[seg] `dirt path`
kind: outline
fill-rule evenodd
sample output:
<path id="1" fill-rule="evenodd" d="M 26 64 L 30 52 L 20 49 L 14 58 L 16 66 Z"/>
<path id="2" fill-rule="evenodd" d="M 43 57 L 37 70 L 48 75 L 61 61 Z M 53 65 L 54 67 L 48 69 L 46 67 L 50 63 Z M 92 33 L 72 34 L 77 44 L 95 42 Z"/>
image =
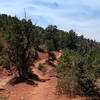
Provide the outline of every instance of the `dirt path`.
<path id="1" fill-rule="evenodd" d="M 28 85 L 24 83 L 21 83 L 14 86 L 12 86 L 10 85 L 8 86 L 8 89 L 10 91 L 9 98 L 8 100 L 62 100 L 62 99 L 58 99 L 58 96 L 55 93 L 57 93 L 55 92 L 56 83 L 57 81 L 56 81 L 57 79 L 56 78 L 50 77 L 47 75 L 42 74 L 40 71 L 35 68 L 34 70 L 34 73 L 38 73 L 38 75 L 40 79 L 48 80 L 44 82 L 37 82 L 39 84 L 36 87 L 34 87 L 30 85 Z M 66 99 L 63 99 L 63 100 L 66 100 Z"/>
<path id="2" fill-rule="evenodd" d="M 33 95 L 31 100 L 56 100 L 58 99 L 56 95 L 55 94 L 55 88 L 56 82 L 55 78 L 53 78 L 48 81 L 43 83 L 39 83 L 38 87 L 36 87 L 34 91 L 32 93 Z M 33 98 L 34 98 L 35 99 L 33 99 Z"/>
<path id="3" fill-rule="evenodd" d="M 1 90 L 5 89 L 6 85 L 12 77 L 6 77 L 8 76 L 1 78 L 0 79 L 0 90 Z"/>
<path id="4" fill-rule="evenodd" d="M 64 97 L 66 96 L 60 96 L 56 95 L 56 89 L 57 79 L 54 77 L 49 77 L 49 75 L 43 75 L 39 70 L 35 69 L 34 68 L 34 73 L 38 73 L 38 74 L 40 78 L 40 79 L 44 79 L 48 81 L 43 82 L 37 81 L 38 85 L 34 87 L 33 85 L 29 85 L 25 83 L 21 83 L 14 86 L 9 85 L 8 88 L 10 94 L 9 95 L 9 99 L 7 100 L 86 100 L 84 99 L 76 98 L 78 99 L 73 99 L 69 98 L 71 99 Z"/>
<path id="5" fill-rule="evenodd" d="M 39 64 L 44 64 L 46 61 L 46 59 L 44 59 L 37 61 L 34 65 L 36 68 L 37 66 L 38 68 Z"/>
<path id="6" fill-rule="evenodd" d="M 53 77 L 51 77 L 47 74 L 43 75 L 45 74 L 41 73 L 42 72 L 36 69 L 34 69 L 34 73 L 37 73 L 39 75 L 40 79 L 45 79 L 48 81 L 44 82 L 39 82 L 37 87 L 34 88 L 34 91 L 30 92 L 32 93 L 32 96 L 30 100 L 83 100 L 85 99 L 78 98 L 74 99 L 76 98 L 70 99 L 72 98 L 68 98 L 65 96 L 60 96 L 56 94 L 56 88 L 57 82 L 57 78 Z"/>
<path id="7" fill-rule="evenodd" d="M 31 85 L 28 84 L 24 82 L 22 83 L 17 84 L 13 86 L 11 85 L 7 85 L 7 91 L 9 92 L 8 97 L 9 95 L 8 100 L 84 100 L 86 99 L 76 98 L 77 99 L 73 98 L 75 99 L 68 98 L 64 96 L 58 96 L 56 93 L 57 78 L 53 77 L 50 77 L 49 73 L 44 74 L 44 73 L 38 70 L 38 68 L 37 68 L 40 63 L 42 64 L 45 63 L 46 59 L 47 58 L 44 58 L 48 56 L 41 54 L 41 59 L 38 61 L 34 63 L 33 72 L 34 74 L 39 75 L 37 76 L 41 79 L 47 80 L 44 82 L 36 81 L 34 82 L 38 84 L 37 86 Z M 6 83 L 10 80 L 11 76 L 10 78 L 8 77 L 4 79 L 2 80 L 4 81 L 0 80 L 0 86 L 5 86 L 6 84 L 4 83 Z M 47 67 L 49 67 L 48 65 Z"/>
<path id="8" fill-rule="evenodd" d="M 51 79 L 45 82 L 38 82 L 38 86 L 34 87 L 26 84 L 24 83 L 19 84 L 15 86 L 9 86 L 8 88 L 10 92 L 9 97 L 9 99 L 7 100 L 69 100 L 64 97 L 59 97 L 55 94 L 56 92 L 55 93 L 56 79 L 54 78 L 49 78 Z M 46 77 L 43 79 L 47 79 L 47 75 Z"/>

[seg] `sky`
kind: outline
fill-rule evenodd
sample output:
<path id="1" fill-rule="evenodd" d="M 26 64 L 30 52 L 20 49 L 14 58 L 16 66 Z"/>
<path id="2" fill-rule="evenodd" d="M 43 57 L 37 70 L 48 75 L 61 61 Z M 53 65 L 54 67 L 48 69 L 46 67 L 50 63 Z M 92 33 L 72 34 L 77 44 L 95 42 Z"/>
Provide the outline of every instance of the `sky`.
<path id="1" fill-rule="evenodd" d="M 100 42 L 100 6 L 100 0 L 0 0 L 0 14 L 6 14 L 14 16 L 16 15 L 19 18 L 25 18 L 24 8 L 26 12 L 27 19 L 31 19 L 34 25 L 35 24 L 36 24 L 45 28 L 46 27 L 49 25 L 57 25 L 58 27 L 58 29 L 62 29 L 63 30 L 68 31 L 72 29 L 79 35 L 84 35 L 84 37 L 92 39 L 97 41 Z"/>

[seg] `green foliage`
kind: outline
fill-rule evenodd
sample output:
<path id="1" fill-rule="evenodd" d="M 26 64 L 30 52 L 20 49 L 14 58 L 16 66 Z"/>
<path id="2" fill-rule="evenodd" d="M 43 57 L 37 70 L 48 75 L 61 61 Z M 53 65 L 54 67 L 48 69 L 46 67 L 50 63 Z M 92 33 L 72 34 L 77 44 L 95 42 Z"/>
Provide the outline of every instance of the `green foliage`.
<path id="1" fill-rule="evenodd" d="M 46 44 L 46 48 L 47 50 L 46 51 L 48 52 L 54 50 L 54 45 L 52 40 L 48 40 L 44 43 Z"/>
<path id="2" fill-rule="evenodd" d="M 3 33 L 0 32 L 0 56 L 1 56 L 3 51 L 4 45 L 4 38 Z"/>
<path id="3" fill-rule="evenodd" d="M 2 64 L 2 66 L 6 68 L 8 70 L 10 70 L 10 60 L 8 55 L 4 55 L 7 53 L 5 53 L 2 58 L 1 60 Z"/>
<path id="4" fill-rule="evenodd" d="M 14 19 L 14 21 L 13 25 L 11 29 L 8 33 L 6 38 L 8 43 L 8 49 L 7 47 L 8 52 L 7 52 L 10 59 L 9 59 L 12 64 L 12 65 L 16 66 L 19 73 L 19 76 L 22 77 L 28 77 L 28 75 L 27 75 L 29 72 L 29 66 L 31 54 L 31 50 L 32 44 L 31 46 L 32 42 L 31 44 L 31 37 L 30 39 L 32 32 L 32 24 L 30 20 L 26 21 L 26 20 L 19 21 L 18 19 Z"/>
<path id="5" fill-rule="evenodd" d="M 20 33 L 21 30 L 24 33 L 28 33 L 28 28 L 31 29 L 32 27 L 32 33 L 35 33 L 33 34 L 32 34 L 30 38 L 32 42 L 35 49 L 39 49 L 39 46 L 42 45 L 46 45 L 47 52 L 49 50 L 59 50 L 67 48 L 78 51 L 84 55 L 84 54 L 89 53 L 89 51 L 93 48 L 99 49 L 100 48 L 99 43 L 94 42 L 96 41 L 86 39 L 82 36 L 77 36 L 76 32 L 75 32 L 72 30 L 71 30 L 68 32 L 66 32 L 62 30 L 57 29 L 57 26 L 53 25 L 49 25 L 46 29 L 44 29 L 41 27 L 33 25 L 30 26 L 28 22 L 25 26 L 25 20 L 22 21 L 15 17 L 8 16 L 4 14 L 0 15 L 0 26 L 1 26 L 0 28 L 2 32 L 8 34 L 6 33 L 11 33 L 12 31 L 12 34 L 18 32 L 16 33 Z M 13 28 L 13 32 L 12 30 Z"/>
<path id="6" fill-rule="evenodd" d="M 58 81 L 57 88 L 57 92 L 62 94 L 62 93 L 66 94 L 70 96 L 81 95 L 85 95 L 90 96 L 95 94 L 97 90 L 97 88 L 95 84 L 96 80 L 96 79 L 93 66 L 92 64 L 94 60 L 93 59 L 90 55 L 88 55 L 84 57 L 83 57 L 77 52 L 66 49 L 63 53 L 61 57 L 57 68 L 56 69 L 57 72 L 60 77 L 60 79 Z"/>
<path id="7" fill-rule="evenodd" d="M 45 66 L 41 64 L 39 64 L 38 69 L 43 72 L 46 72 L 47 70 Z"/>
<path id="8" fill-rule="evenodd" d="M 56 57 L 54 53 L 52 52 L 48 52 L 49 60 L 52 61 L 56 60 Z"/>
<path id="9" fill-rule="evenodd" d="M 77 44 L 77 37 L 76 33 L 72 30 L 70 30 L 68 34 L 67 43 L 67 47 L 73 50 L 77 49 L 76 42 Z"/>
<path id="10" fill-rule="evenodd" d="M 94 59 L 95 59 L 93 63 L 94 69 L 95 74 L 97 78 L 100 78 L 100 55 L 99 51 L 95 51 L 96 53 L 94 57 Z"/>
<path id="11" fill-rule="evenodd" d="M 8 100 L 8 97 L 4 96 L 0 96 L 0 100 Z"/>
<path id="12" fill-rule="evenodd" d="M 59 79 L 57 83 L 57 88 L 56 86 L 57 90 L 57 93 L 60 94 L 66 94 L 71 97 L 75 96 L 76 94 L 76 90 L 75 92 L 77 84 L 74 82 L 77 81 L 72 79 L 74 79 L 71 75 L 70 77 L 66 77 Z"/>

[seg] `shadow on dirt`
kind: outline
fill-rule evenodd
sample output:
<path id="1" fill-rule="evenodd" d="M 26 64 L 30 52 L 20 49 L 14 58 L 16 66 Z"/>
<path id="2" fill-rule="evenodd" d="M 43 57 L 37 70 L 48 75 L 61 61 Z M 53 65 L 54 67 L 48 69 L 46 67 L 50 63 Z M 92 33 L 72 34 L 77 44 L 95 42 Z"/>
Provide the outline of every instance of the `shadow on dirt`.
<path id="1" fill-rule="evenodd" d="M 48 65 L 49 65 L 53 67 L 57 67 L 56 66 L 53 62 L 47 61 Z"/>
<path id="2" fill-rule="evenodd" d="M 25 83 L 29 85 L 37 86 L 38 84 L 37 85 L 36 81 L 43 82 L 49 81 L 51 79 L 41 79 L 37 76 L 39 75 L 34 74 L 30 74 L 29 76 L 28 74 L 28 78 L 22 77 L 16 77 L 12 78 L 9 82 L 9 84 L 14 86 L 15 85 L 22 83 Z"/>

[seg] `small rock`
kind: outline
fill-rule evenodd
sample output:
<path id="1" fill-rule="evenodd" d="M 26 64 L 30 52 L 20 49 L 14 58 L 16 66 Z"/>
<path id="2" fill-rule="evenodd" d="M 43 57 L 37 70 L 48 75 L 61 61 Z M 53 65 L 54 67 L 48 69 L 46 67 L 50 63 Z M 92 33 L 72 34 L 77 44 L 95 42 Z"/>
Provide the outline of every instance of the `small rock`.
<path id="1" fill-rule="evenodd" d="M 0 91 L 6 90 L 5 89 L 5 87 L 1 86 L 0 87 Z"/>
<path id="2" fill-rule="evenodd" d="M 24 100 L 24 97 L 21 97 L 21 100 Z"/>

